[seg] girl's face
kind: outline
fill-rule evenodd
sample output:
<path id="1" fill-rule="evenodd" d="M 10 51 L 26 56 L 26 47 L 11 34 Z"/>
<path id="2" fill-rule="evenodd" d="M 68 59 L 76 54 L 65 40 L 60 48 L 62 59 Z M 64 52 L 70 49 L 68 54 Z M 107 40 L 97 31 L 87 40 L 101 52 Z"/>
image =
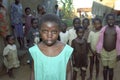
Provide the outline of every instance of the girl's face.
<path id="1" fill-rule="evenodd" d="M 67 26 L 63 24 L 62 23 L 61 30 L 64 34 L 65 33 L 67 28 Z"/>
<path id="2" fill-rule="evenodd" d="M 31 10 L 29 9 L 27 9 L 25 13 L 27 14 L 25 15 L 27 15 L 31 14 Z"/>
<path id="3" fill-rule="evenodd" d="M 59 32 L 60 32 L 59 28 L 57 24 L 53 22 L 45 22 L 41 25 L 40 34 L 42 39 L 45 45 L 50 46 L 54 45 L 58 38 Z"/>
<path id="4" fill-rule="evenodd" d="M 107 20 L 108 25 L 112 27 L 114 26 L 115 22 L 115 20 L 113 16 L 109 16 Z"/>
<path id="5" fill-rule="evenodd" d="M 33 20 L 32 24 L 33 28 L 37 28 L 38 26 L 38 20 L 36 19 L 34 20 Z"/>
<path id="6" fill-rule="evenodd" d="M 80 29 L 76 31 L 77 36 L 80 38 L 82 38 L 84 34 L 84 30 L 82 29 Z"/>
<path id="7" fill-rule="evenodd" d="M 84 20 L 82 24 L 85 29 L 87 29 L 89 25 L 90 24 L 88 20 Z"/>
<path id="8" fill-rule="evenodd" d="M 100 30 L 102 26 L 101 22 L 98 20 L 94 21 L 94 24 L 93 24 L 95 28 L 95 30 Z"/>
<path id="9" fill-rule="evenodd" d="M 75 30 L 79 25 L 80 27 L 81 22 L 80 24 L 80 20 L 76 19 L 74 23 L 73 23 Z"/>
<path id="10" fill-rule="evenodd" d="M 13 43 L 14 45 L 15 39 L 14 41 L 14 37 L 10 37 L 8 41 L 8 43 L 12 45 Z"/>
<path id="11" fill-rule="evenodd" d="M 43 7 L 39 7 L 38 9 L 38 13 L 41 14 L 44 12 L 44 8 Z"/>

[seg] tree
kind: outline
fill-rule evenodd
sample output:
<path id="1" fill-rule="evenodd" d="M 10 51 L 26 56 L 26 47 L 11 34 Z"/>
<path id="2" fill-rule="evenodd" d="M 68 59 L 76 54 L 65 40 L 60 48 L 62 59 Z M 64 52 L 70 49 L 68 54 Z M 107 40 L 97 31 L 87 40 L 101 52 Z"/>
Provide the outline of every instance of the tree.
<path id="1" fill-rule="evenodd" d="M 74 17 L 74 9 L 72 3 L 73 5 L 73 0 L 60 0 L 63 5 L 62 9 L 63 17 L 66 18 L 70 18 Z"/>

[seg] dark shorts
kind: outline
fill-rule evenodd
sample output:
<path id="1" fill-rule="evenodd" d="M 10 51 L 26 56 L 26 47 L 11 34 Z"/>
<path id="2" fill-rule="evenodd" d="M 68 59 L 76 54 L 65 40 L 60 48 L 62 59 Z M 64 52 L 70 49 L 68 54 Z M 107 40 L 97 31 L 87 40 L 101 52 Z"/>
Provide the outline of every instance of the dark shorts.
<path id="1" fill-rule="evenodd" d="M 23 25 L 21 24 L 15 24 L 14 26 L 15 32 L 15 36 L 18 37 L 24 37 L 23 29 Z"/>

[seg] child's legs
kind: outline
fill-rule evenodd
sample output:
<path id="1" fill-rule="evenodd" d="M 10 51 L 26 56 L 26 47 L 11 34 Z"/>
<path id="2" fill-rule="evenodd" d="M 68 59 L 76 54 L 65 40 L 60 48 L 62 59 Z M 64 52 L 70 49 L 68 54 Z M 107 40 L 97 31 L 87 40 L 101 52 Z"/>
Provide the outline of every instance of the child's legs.
<path id="1" fill-rule="evenodd" d="M 103 76 L 104 80 L 107 80 L 108 73 L 108 69 L 109 70 L 107 66 L 104 66 L 103 69 Z"/>
<path id="2" fill-rule="evenodd" d="M 90 74 L 90 78 L 92 79 L 93 70 L 94 62 L 94 56 L 90 56 L 90 68 L 89 66 Z"/>
<path id="3" fill-rule="evenodd" d="M 81 72 L 81 76 L 82 80 L 85 80 L 86 72 L 87 68 L 86 70 L 86 67 L 82 67 L 80 68 Z"/>
<path id="4" fill-rule="evenodd" d="M 15 24 L 15 34 L 19 43 L 20 47 L 23 47 L 24 45 L 24 39 L 23 32 L 23 28 L 22 24 Z"/>
<path id="5" fill-rule="evenodd" d="M 109 68 L 109 80 L 113 80 L 114 73 L 113 68 Z"/>
<path id="6" fill-rule="evenodd" d="M 73 79 L 71 80 L 76 80 L 77 78 L 77 73 L 79 70 L 79 68 L 75 67 L 73 67 Z"/>
<path id="7" fill-rule="evenodd" d="M 109 80 L 113 80 L 113 76 L 114 74 L 113 70 L 116 64 L 116 56 L 117 58 L 116 50 L 114 50 L 110 52 L 108 52 L 103 49 L 101 56 L 101 58 L 103 66 L 107 66 L 108 68 L 107 67 L 107 72 L 106 71 L 106 69 L 104 69 L 103 73 L 105 78 L 103 79 L 106 80 L 105 73 L 106 73 L 109 73 Z"/>
<path id="8" fill-rule="evenodd" d="M 114 73 L 114 69 L 116 65 L 117 61 L 117 54 L 116 50 L 112 50 L 114 51 L 109 52 L 109 57 L 110 59 L 108 65 L 109 63 L 109 80 L 113 80 Z"/>
<path id="9" fill-rule="evenodd" d="M 98 78 L 99 72 L 99 60 L 98 56 L 94 56 L 96 57 L 95 61 L 96 67 L 96 78 Z"/>
<path id="10" fill-rule="evenodd" d="M 9 69 L 8 68 L 8 73 L 9 77 L 14 77 L 13 72 L 13 68 Z"/>

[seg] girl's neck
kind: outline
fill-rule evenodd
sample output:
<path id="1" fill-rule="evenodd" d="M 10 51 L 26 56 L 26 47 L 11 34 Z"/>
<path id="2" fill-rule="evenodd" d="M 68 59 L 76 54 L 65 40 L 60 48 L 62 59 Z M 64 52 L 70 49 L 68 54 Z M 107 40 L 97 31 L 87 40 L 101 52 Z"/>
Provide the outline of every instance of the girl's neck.
<path id="1" fill-rule="evenodd" d="M 57 40 L 54 44 L 50 45 L 50 46 L 46 44 L 43 42 L 41 42 L 41 43 L 44 48 L 48 48 L 53 47 L 58 45 L 58 41 Z"/>
<path id="2" fill-rule="evenodd" d="M 82 37 L 78 37 L 79 40 L 83 39 L 83 35 Z"/>
<path id="3" fill-rule="evenodd" d="M 8 43 L 8 45 L 12 45 L 11 46 L 15 44 Z"/>
<path id="4" fill-rule="evenodd" d="M 96 32 L 101 31 L 96 29 L 93 31 Z"/>

